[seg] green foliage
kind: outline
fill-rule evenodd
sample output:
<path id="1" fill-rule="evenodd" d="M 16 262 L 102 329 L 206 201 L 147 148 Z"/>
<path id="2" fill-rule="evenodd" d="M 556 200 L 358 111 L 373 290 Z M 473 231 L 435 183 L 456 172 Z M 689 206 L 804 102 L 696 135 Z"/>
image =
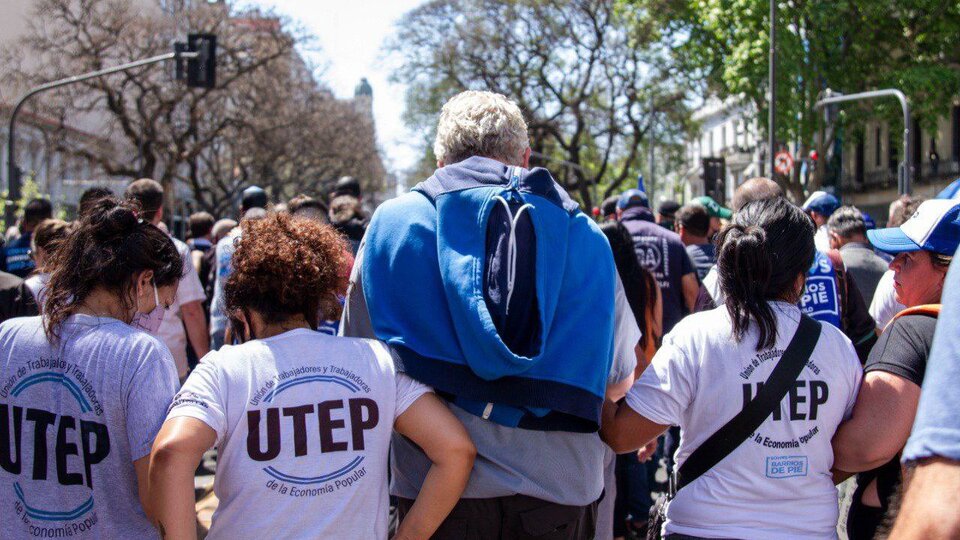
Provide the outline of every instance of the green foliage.
<path id="1" fill-rule="evenodd" d="M 914 115 L 925 129 L 932 129 L 960 90 L 960 3 L 940 0 L 795 0 L 778 3 L 777 36 L 777 141 L 799 141 L 802 153 L 815 143 L 822 117 L 813 106 L 826 87 L 845 94 L 890 87 L 902 89 L 908 96 Z M 754 104 L 761 118 L 767 118 L 769 23 L 769 0 L 623 0 L 622 4 L 646 9 L 657 16 L 660 30 L 674 42 L 674 57 L 683 70 L 701 81 L 708 92 L 723 98 L 734 96 Z M 898 126 L 899 107 L 895 101 L 845 105 L 842 121 L 853 127 L 878 114 Z M 832 133 L 825 132 L 819 137 L 821 150 L 830 144 Z M 793 189 L 799 180 L 795 175 Z"/>
<path id="2" fill-rule="evenodd" d="M 684 78 L 676 75 L 667 44 L 661 38 L 651 14 L 641 8 L 599 0 L 433 0 L 411 11 L 400 22 L 386 49 L 396 61 L 393 79 L 407 85 L 405 121 L 417 132 L 423 134 L 424 158 L 412 173 L 420 177 L 432 171 L 433 159 L 429 148 L 443 102 L 466 89 L 495 91 L 517 102 L 528 123 L 535 164 L 549 167 L 558 181 L 587 206 L 631 184 L 643 165 L 643 146 L 652 136 L 665 143 L 656 147 L 665 154 L 677 151 L 691 124 L 685 98 Z"/>
<path id="3" fill-rule="evenodd" d="M 21 196 L 16 204 L 17 209 L 22 212 L 27 203 L 36 198 L 42 198 L 51 199 L 49 194 L 42 192 L 39 185 L 32 174 L 27 173 L 22 176 L 21 192 Z M 55 207 L 53 217 L 57 219 L 66 219 L 67 214 L 65 208 L 59 207 Z M 0 216 L 4 213 L 6 208 L 7 194 L 5 190 L 0 197 Z"/>

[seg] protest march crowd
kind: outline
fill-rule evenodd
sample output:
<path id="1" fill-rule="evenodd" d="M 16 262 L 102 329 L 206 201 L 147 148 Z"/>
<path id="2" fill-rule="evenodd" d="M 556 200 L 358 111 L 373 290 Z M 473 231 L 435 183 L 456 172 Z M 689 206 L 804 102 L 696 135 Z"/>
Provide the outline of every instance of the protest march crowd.
<path id="1" fill-rule="evenodd" d="M 757 177 L 738 186 L 729 209 L 710 197 L 655 206 L 640 188 L 609 198 L 592 217 L 542 168 L 531 168 L 527 126 L 517 105 L 498 93 L 466 91 L 447 101 L 438 117 L 435 174 L 366 216 L 359 182 L 344 177 L 327 201 L 304 196 L 273 205 L 261 187 L 243 190 L 237 222 L 201 213 L 190 216 L 187 243 L 165 230 L 162 186 L 150 178 L 133 181 L 121 195 L 96 187 L 84 193 L 75 222 L 53 219 L 50 201 L 31 200 L 0 258 L 0 538 L 197 538 L 194 478 L 205 454 L 216 449 L 215 510 L 208 538 L 586 539 L 815 538 L 960 538 L 960 264 L 952 261 L 960 243 L 960 200 L 901 197 L 891 203 L 885 227 L 823 190 L 794 205 L 775 181 Z"/>

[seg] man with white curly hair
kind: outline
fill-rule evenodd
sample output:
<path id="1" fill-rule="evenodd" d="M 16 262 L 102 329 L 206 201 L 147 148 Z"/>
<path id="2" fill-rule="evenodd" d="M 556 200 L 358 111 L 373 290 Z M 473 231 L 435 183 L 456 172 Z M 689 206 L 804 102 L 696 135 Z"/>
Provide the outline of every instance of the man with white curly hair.
<path id="1" fill-rule="evenodd" d="M 631 384 L 640 334 L 617 275 L 610 247 L 600 230 L 543 168 L 529 169 L 530 150 L 526 124 L 517 105 L 498 93 L 469 91 L 450 98 L 441 111 L 434 148 L 439 169 L 409 193 L 385 203 L 375 212 L 357 256 L 340 331 L 348 336 L 374 337 L 388 343 L 403 372 L 436 390 L 467 429 L 479 452 L 463 497 L 433 538 L 531 538 L 553 533 L 558 538 L 594 538 L 598 501 L 603 490 L 604 446 L 597 434 L 604 395 L 619 399 Z M 427 477 L 430 461 L 416 445 L 396 434 L 393 441 L 391 494 L 398 497 L 401 516 L 407 512 Z"/>

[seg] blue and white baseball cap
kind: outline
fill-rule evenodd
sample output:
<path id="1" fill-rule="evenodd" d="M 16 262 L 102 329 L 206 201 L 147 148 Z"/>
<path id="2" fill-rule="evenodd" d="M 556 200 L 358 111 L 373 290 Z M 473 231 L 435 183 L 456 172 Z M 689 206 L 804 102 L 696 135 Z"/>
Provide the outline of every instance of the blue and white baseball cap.
<path id="1" fill-rule="evenodd" d="M 953 255 L 960 244 L 960 201 L 954 200 L 931 199 L 922 203 L 912 217 L 898 227 L 873 230 L 867 231 L 867 236 L 872 245 L 882 251 L 893 254 L 923 250 L 946 255 Z"/>
<path id="2" fill-rule="evenodd" d="M 646 193 L 638 189 L 629 189 L 620 196 L 617 203 L 617 208 L 621 210 L 636 206 L 640 206 L 649 208 L 649 200 Z"/>
<path id="3" fill-rule="evenodd" d="M 829 216 L 840 207 L 840 201 L 833 195 L 824 191 L 814 191 L 803 204 L 801 208 L 806 212 L 812 211 L 825 216 Z"/>

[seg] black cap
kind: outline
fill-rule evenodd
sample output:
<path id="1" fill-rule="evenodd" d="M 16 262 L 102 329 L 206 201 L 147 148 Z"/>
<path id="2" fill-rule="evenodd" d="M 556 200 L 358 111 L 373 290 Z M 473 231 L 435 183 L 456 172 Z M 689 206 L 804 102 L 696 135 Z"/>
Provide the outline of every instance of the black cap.
<path id="1" fill-rule="evenodd" d="M 619 197 L 618 195 L 612 195 L 603 201 L 600 207 L 601 211 L 603 217 L 615 216 L 616 214 Z"/>
<path id="2" fill-rule="evenodd" d="M 341 195 L 350 195 L 359 199 L 361 195 L 361 189 L 359 181 L 351 176 L 342 176 L 335 184 L 331 194 L 331 199 Z"/>
<path id="3" fill-rule="evenodd" d="M 675 213 L 679 210 L 680 206 L 678 202 L 672 200 L 668 200 L 661 203 L 658 209 L 658 214 L 669 217 L 673 217 Z"/>
<path id="4" fill-rule="evenodd" d="M 242 191 L 241 206 L 242 210 L 248 210 L 252 208 L 266 208 L 267 204 L 267 194 L 263 189 L 257 186 L 251 186 Z"/>

